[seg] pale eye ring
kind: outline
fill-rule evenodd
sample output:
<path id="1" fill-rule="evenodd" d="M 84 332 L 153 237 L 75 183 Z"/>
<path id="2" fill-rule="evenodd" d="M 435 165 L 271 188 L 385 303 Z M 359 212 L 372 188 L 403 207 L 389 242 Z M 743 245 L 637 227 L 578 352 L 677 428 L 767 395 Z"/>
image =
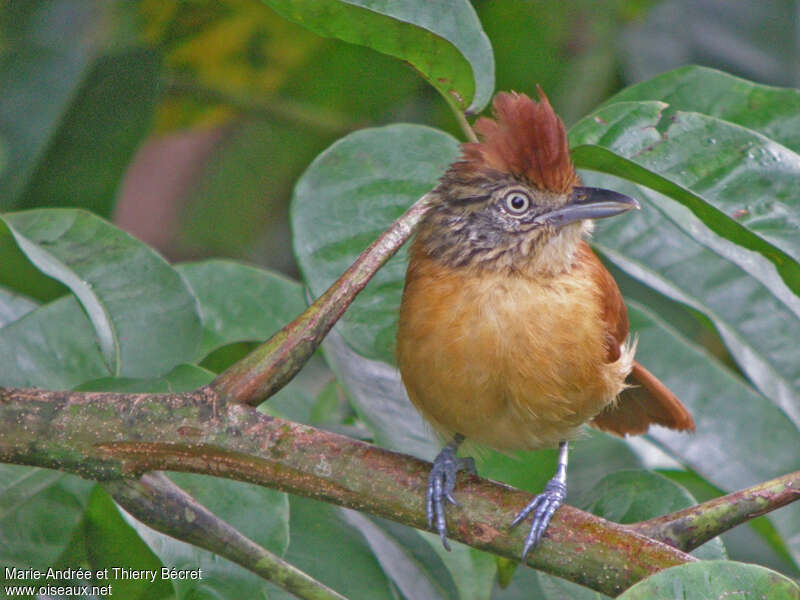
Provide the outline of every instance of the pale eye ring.
<path id="1" fill-rule="evenodd" d="M 521 215 L 525 213 L 529 210 L 531 203 L 530 198 L 524 193 L 520 191 L 514 191 L 507 193 L 504 199 L 504 204 L 507 211 L 513 215 Z"/>

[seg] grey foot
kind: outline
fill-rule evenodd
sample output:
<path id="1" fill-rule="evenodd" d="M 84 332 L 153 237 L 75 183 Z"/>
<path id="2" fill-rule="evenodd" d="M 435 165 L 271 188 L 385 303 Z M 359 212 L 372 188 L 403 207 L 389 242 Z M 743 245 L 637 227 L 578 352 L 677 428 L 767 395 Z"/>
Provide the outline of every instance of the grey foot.
<path id="1" fill-rule="evenodd" d="M 451 443 L 444 447 L 435 459 L 428 479 L 427 492 L 427 520 L 429 528 L 436 529 L 446 550 L 450 550 L 446 535 L 445 506 L 445 500 L 451 504 L 459 505 L 452 494 L 455 486 L 457 471 L 464 470 L 473 474 L 477 474 L 473 458 L 457 458 L 456 453 L 457 444 Z"/>
<path id="2" fill-rule="evenodd" d="M 548 482 L 543 492 L 535 497 L 512 521 L 511 526 L 515 526 L 527 518 L 529 514 L 533 513 L 533 521 L 522 552 L 523 561 L 530 550 L 539 543 L 545 532 L 555 511 L 563 504 L 566 496 L 566 485 L 555 478 Z"/>

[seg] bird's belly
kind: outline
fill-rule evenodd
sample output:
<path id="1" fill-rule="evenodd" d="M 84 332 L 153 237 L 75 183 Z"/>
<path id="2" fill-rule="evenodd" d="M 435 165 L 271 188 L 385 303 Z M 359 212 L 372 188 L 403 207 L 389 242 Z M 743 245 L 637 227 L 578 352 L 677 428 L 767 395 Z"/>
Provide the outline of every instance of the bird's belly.
<path id="1" fill-rule="evenodd" d="M 605 331 L 595 290 L 577 274 L 550 278 L 544 283 L 529 279 L 486 275 L 429 272 L 406 283 L 398 337 L 398 362 L 410 399 L 435 428 L 446 435 L 460 433 L 472 440 L 500 449 L 533 449 L 555 445 L 558 441 L 572 437 L 579 426 L 592 418 L 616 397 L 624 385 L 625 371 L 616 363 L 606 363 Z"/>

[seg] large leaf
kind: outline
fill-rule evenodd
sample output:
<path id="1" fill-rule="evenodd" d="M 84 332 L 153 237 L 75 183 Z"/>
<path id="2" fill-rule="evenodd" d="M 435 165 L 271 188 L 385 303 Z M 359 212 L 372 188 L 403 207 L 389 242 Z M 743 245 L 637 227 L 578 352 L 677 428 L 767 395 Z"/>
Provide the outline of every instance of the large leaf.
<path id="1" fill-rule="evenodd" d="M 32 300 L 20 294 L 17 294 L 0 286 L 0 328 L 20 318 L 37 307 L 37 304 Z"/>
<path id="2" fill-rule="evenodd" d="M 560 578 L 529 568 L 517 568 L 507 587 L 501 588 L 496 585 L 491 600 L 608 600 L 610 597 L 590 589 Z"/>
<path id="3" fill-rule="evenodd" d="M 68 286 L 82 304 L 91 322 L 109 372 L 113 375 L 136 377 L 159 375 L 195 357 L 202 333 L 195 300 L 184 280 L 152 249 L 101 219 L 85 211 L 69 209 L 42 209 L 7 214 L 0 217 L 10 229 L 19 248 L 38 269 Z"/>
<path id="4" fill-rule="evenodd" d="M 378 360 L 367 359 L 350 349 L 335 329 L 328 336 L 323 345 L 328 361 L 332 369 L 347 388 L 354 407 L 359 416 L 373 434 L 375 442 L 384 447 L 397 451 L 408 453 L 427 460 L 432 460 L 438 454 L 441 445 L 435 433 L 425 422 L 410 402 L 396 368 Z"/>
<path id="5" fill-rule="evenodd" d="M 214 373 L 198 366 L 184 364 L 177 367 L 163 376 L 155 379 L 115 377 L 108 377 L 87 381 L 75 387 L 74 391 L 93 391 L 97 392 L 104 391 L 130 394 L 137 393 L 173 393 L 190 392 L 210 383 L 215 377 Z"/>
<path id="6" fill-rule="evenodd" d="M 456 583 L 435 553 L 423 538 L 423 534 L 382 519 L 373 519 L 351 510 L 342 510 L 340 515 L 363 535 L 378 562 L 405 598 L 424 598 L 432 600 L 457 599 Z M 453 550 L 460 555 L 468 549 L 459 544 L 455 544 Z"/>
<path id="7" fill-rule="evenodd" d="M 83 533 L 79 541 L 85 545 L 84 551 L 91 569 L 95 571 L 94 585 L 103 586 L 110 585 L 113 593 L 127 599 L 136 600 L 166 599 L 172 596 L 172 587 L 168 580 L 158 577 L 152 582 L 149 578 L 135 579 L 128 579 L 121 576 L 121 567 L 135 571 L 159 571 L 165 565 L 151 552 L 134 530 L 123 518 L 114 502 L 100 485 L 94 486 L 84 518 Z M 75 556 L 71 555 L 67 560 L 75 561 Z"/>
<path id="8" fill-rule="evenodd" d="M 88 380 L 108 376 L 108 370 L 96 342 L 91 325 L 81 307 L 74 297 L 68 296 L 38 308 L 0 329 L 0 387 L 39 387 L 49 389 L 70 389 Z"/>
<path id="9" fill-rule="evenodd" d="M 617 190 L 638 198 L 644 209 L 621 219 L 610 219 L 600 223 L 594 238 L 598 249 L 617 266 L 652 288 L 706 315 L 712 322 L 743 371 L 765 395 L 779 405 L 800 427 L 800 349 L 795 341 L 800 335 L 800 300 L 788 291 L 779 298 L 772 293 L 778 286 L 774 280 L 767 286 L 735 263 L 745 260 L 754 261 L 753 252 L 739 259 L 746 251 L 708 230 L 688 209 L 655 192 L 591 172 L 585 178 L 588 183 Z"/>
<path id="10" fill-rule="evenodd" d="M 57 130 L 52 133 L 46 151 L 39 157 L 36 167 L 16 203 L 17 208 L 68 206 L 83 207 L 105 217 L 110 217 L 121 180 L 137 148 L 149 129 L 156 103 L 159 66 L 158 56 L 149 50 L 132 49 L 97 60 L 70 102 L 68 110 L 62 115 Z M 29 109 L 25 114 L 26 120 L 32 117 Z"/>
<path id="11" fill-rule="evenodd" d="M 278 274 L 228 260 L 212 260 L 180 265 L 176 268 L 189 284 L 197 300 L 204 331 L 203 340 L 196 353 L 196 358 L 200 359 L 219 347 L 236 342 L 265 340 L 301 313 L 306 308 L 306 301 L 300 284 Z"/>
<path id="12" fill-rule="evenodd" d="M 397 597 L 389 578 L 382 568 L 362 534 L 350 524 L 343 514 L 343 509 L 302 497 L 290 496 L 290 520 L 291 542 L 284 558 L 313 577 L 349 598 L 368 598 L 378 600 L 389 600 Z"/>
<path id="13" fill-rule="evenodd" d="M 394 125 L 381 128 L 362 130 L 339 140 L 319 156 L 298 181 L 292 205 L 292 222 L 295 252 L 305 279 L 314 297 L 320 296 L 327 288 L 380 233 L 413 202 L 432 189 L 447 166 L 458 154 L 457 140 L 442 132 L 416 125 Z M 402 250 L 377 273 L 337 326 L 349 345 L 363 356 L 392 364 L 397 313 L 405 268 L 406 252 Z"/>
<path id="14" fill-rule="evenodd" d="M 292 0 L 262 0 L 283 16 L 326 37 L 336 37 L 348 42 L 366 46 L 409 62 L 457 109 L 479 112 L 488 102 L 494 86 L 494 66 L 491 46 L 470 3 L 464 0 L 445 3 L 404 0 L 389 3 L 377 0 L 324 0 L 311 3 Z"/>
<path id="15" fill-rule="evenodd" d="M 690 65 L 673 70 L 627 88 L 607 100 L 603 105 L 631 101 L 661 101 L 669 104 L 672 109 L 689 112 L 697 112 L 739 125 L 761 134 L 796 152 L 800 151 L 800 90 L 774 87 L 756 83 L 713 69 Z"/>
<path id="16" fill-rule="evenodd" d="M 672 600 L 676 598 L 690 598 L 700 600 L 717 600 L 734 597 L 744 600 L 795 600 L 800 598 L 800 587 L 790 579 L 761 566 L 727 561 L 699 561 L 666 569 L 638 583 L 619 596 L 619 600 Z"/>
<path id="17" fill-rule="evenodd" d="M 169 473 L 169 478 L 212 512 L 263 547 L 278 555 L 284 555 L 289 545 L 289 504 L 287 494 L 261 486 L 209 476 L 186 473 Z"/>
<path id="18" fill-rule="evenodd" d="M 669 110 L 666 104 L 659 102 L 621 102 L 600 109 L 577 124 L 570 133 L 573 156 L 578 166 L 624 177 L 663 193 L 686 205 L 711 230 L 743 247 L 759 253 L 772 262 L 786 284 L 800 296 L 800 243 L 795 233 L 800 223 L 798 192 L 795 183 L 800 173 L 800 155 L 758 133 L 716 118 L 694 113 Z"/>
<path id="19" fill-rule="evenodd" d="M 6 567 L 45 569 L 53 564 L 66 548 L 79 525 L 93 484 L 74 476 L 50 470 L 10 465 L 0 465 L 0 559 Z"/>

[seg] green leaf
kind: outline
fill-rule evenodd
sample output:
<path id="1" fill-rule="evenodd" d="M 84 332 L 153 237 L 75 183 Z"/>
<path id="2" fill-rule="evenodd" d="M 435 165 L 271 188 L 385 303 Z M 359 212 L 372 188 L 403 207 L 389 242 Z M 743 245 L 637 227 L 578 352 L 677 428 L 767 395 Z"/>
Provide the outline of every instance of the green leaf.
<path id="1" fill-rule="evenodd" d="M 396 369 L 380 361 L 367 359 L 350 349 L 334 329 L 325 339 L 323 346 L 328 364 L 347 389 L 353 406 L 359 417 L 373 434 L 375 443 L 389 449 L 410 454 L 426 460 L 433 460 L 441 448 L 440 440 L 411 404 Z"/>
<path id="2" fill-rule="evenodd" d="M 0 328 L 20 318 L 33 310 L 37 307 L 37 303 L 30 299 L 20 294 L 14 293 L 13 291 L 0 287 Z"/>
<path id="3" fill-rule="evenodd" d="M 95 572 L 103 570 L 109 574 L 107 578 L 95 578 L 92 584 L 100 586 L 110 585 L 113 593 L 121 597 L 136 600 L 148 600 L 156 598 L 169 598 L 172 592 L 172 587 L 167 580 L 157 577 L 153 583 L 146 579 L 127 579 L 120 576 L 120 569 L 124 568 L 132 571 L 155 570 L 159 572 L 164 565 L 146 545 L 122 516 L 117 506 L 100 485 L 95 485 L 91 494 L 84 521 L 84 536 L 85 550 L 90 566 Z"/>
<path id="4" fill-rule="evenodd" d="M 291 541 L 284 559 L 348 598 L 366 598 L 378 600 L 395 600 L 397 596 L 389 579 L 361 533 L 349 523 L 342 513 L 346 510 L 328 504 L 296 496 L 290 496 L 290 523 Z"/>
<path id="5" fill-rule="evenodd" d="M 281 15 L 325 37 L 335 37 L 351 43 L 363 45 L 406 61 L 412 65 L 457 109 L 480 112 L 489 101 L 494 85 L 494 64 L 491 46 L 470 3 L 464 0 L 442 3 L 405 0 L 388 3 L 378 0 L 323 0 L 311 3 L 292 0 L 262 0 Z"/>
<path id="6" fill-rule="evenodd" d="M 774 87 L 756 83 L 707 67 L 691 65 L 673 70 L 623 90 L 606 101 L 604 106 L 620 102 L 639 101 L 663 101 L 675 110 L 700 113 L 739 125 L 768 137 L 795 152 L 800 151 L 800 90 Z"/>
<path id="7" fill-rule="evenodd" d="M 489 598 L 495 581 L 497 570 L 493 555 L 489 554 L 454 541 L 450 542 L 451 552 L 444 548 L 438 535 L 428 532 L 419 532 L 422 536 L 438 555 L 452 575 L 460 600 L 480 600 Z"/>
<path id="8" fill-rule="evenodd" d="M 106 217 L 110 217 L 122 178 L 134 153 L 148 131 L 155 108 L 160 60 L 152 51 L 136 48 L 98 59 L 71 100 L 68 110 L 61 116 L 58 128 L 52 133 L 45 152 L 41 156 L 15 205 L 20 208 L 80 206 Z"/>
<path id="9" fill-rule="evenodd" d="M 122 513 L 126 521 L 148 547 L 164 565 L 180 570 L 202 570 L 203 580 L 171 580 L 175 599 L 202 598 L 264 597 L 267 584 L 264 580 L 240 566 L 210 552 L 188 544 L 149 528 L 126 513 Z"/>
<path id="10" fill-rule="evenodd" d="M 199 360 L 220 347 L 237 342 L 265 340 L 300 314 L 307 307 L 301 284 L 279 274 L 227 260 L 210 260 L 202 262 L 179 265 L 175 268 L 187 281 L 198 303 L 203 329 L 203 340 L 194 357 Z"/>
<path id="11" fill-rule="evenodd" d="M 40 307 L 0 329 L 0 385 L 7 387 L 39 387 L 49 389 L 70 389 L 88 380 L 100 378 L 109 374 L 96 342 L 90 322 L 74 297 L 68 296 Z"/>
<path id="12" fill-rule="evenodd" d="M 561 578 L 554 576 L 529 568 L 522 567 L 517 569 L 509 585 L 503 589 L 496 587 L 491 597 L 494 600 L 608 600 L 608 596 Z"/>
<path id="13" fill-rule="evenodd" d="M 57 129 L 61 119 L 89 69 L 93 55 L 100 41 L 101 23 L 107 16 L 104 9 L 89 0 L 56 0 L 52 2 L 24 2 L 4 7 L 2 24 L 4 45 L 0 61 L 0 143 L 6 153 L 7 168 L 0 173 L 0 211 L 11 208 L 22 193 Z M 64 43 L 69 40 L 79 43 Z"/>
<path id="14" fill-rule="evenodd" d="M 458 141 L 443 132 L 420 126 L 403 124 L 359 131 L 340 140 L 318 156 L 296 184 L 291 211 L 295 253 L 306 283 L 314 297 L 320 296 L 352 262 L 384 229 L 416 200 L 431 190 L 448 165 L 458 154 Z M 402 249 L 376 275 L 354 302 L 337 326 L 347 343 L 362 356 L 392 364 L 397 315 L 405 269 L 406 251 Z"/>
<path id="15" fill-rule="evenodd" d="M 124 393 L 178 393 L 192 391 L 211 382 L 216 377 L 214 373 L 197 366 L 184 364 L 176 367 L 162 377 L 154 379 L 142 379 L 118 377 L 107 377 L 85 382 L 75 388 L 75 391 L 91 391 L 98 392 L 102 391 Z"/>
<path id="16" fill-rule="evenodd" d="M 456 592 L 456 584 L 441 560 L 423 537 L 424 533 L 380 519 L 373 519 L 351 510 L 342 510 L 341 514 L 344 520 L 361 533 L 384 571 L 405 598 L 423 598 L 433 600 L 455 599 L 459 597 Z M 456 543 L 453 550 L 462 554 L 467 548 Z"/>
<path id="17" fill-rule="evenodd" d="M 583 496 L 582 500 L 577 506 L 600 517 L 617 523 L 628 524 L 647 520 L 695 505 L 696 501 L 687 490 L 669 479 L 652 471 L 638 470 L 626 470 L 613 473 L 605 477 Z M 723 560 L 727 558 L 724 546 L 719 538 L 714 538 L 692 553 L 699 558 L 706 560 L 718 559 Z"/>
<path id="18" fill-rule="evenodd" d="M 619 596 L 619 600 L 672 600 L 676 598 L 689 598 L 700 600 L 719 600 L 734 597 L 744 600 L 790 600 L 800 598 L 800 587 L 793 581 L 775 572 L 760 566 L 729 561 L 702 561 L 673 567 L 662 571 L 638 583 Z"/>
<path id="19" fill-rule="evenodd" d="M 195 499 L 236 529 L 266 549 L 280 556 L 285 553 L 289 545 L 289 504 L 287 494 L 257 485 L 209 476 L 186 473 L 169 473 L 169 478 Z"/>
<path id="20" fill-rule="evenodd" d="M 790 289 L 800 296 L 800 246 L 796 232 L 800 222 L 798 192 L 795 183 L 800 173 L 800 157 L 789 149 L 751 130 L 706 115 L 668 110 L 662 102 L 623 102 L 602 108 L 575 125 L 570 132 L 570 141 L 576 166 L 620 176 L 663 193 L 684 204 L 711 230 L 745 248 L 759 253 L 772 262 Z"/>
<path id="21" fill-rule="evenodd" d="M 597 482 L 609 474 L 622 469 L 634 469 L 642 466 L 637 456 L 623 440 L 587 427 L 580 437 L 570 444 L 570 450 L 568 476 L 568 503 L 574 504 L 593 489 Z M 482 449 L 476 452 L 479 472 L 483 477 L 499 480 L 534 494 L 541 492 L 556 470 L 557 450 L 553 449 L 514 453 L 510 455 Z"/>
<path id="22" fill-rule="evenodd" d="M 800 427 L 800 349 L 794 341 L 800 336 L 800 300 L 788 291 L 777 298 L 773 293 L 782 283 L 771 282 L 763 283 L 753 276 L 759 270 L 752 254 L 707 230 L 687 208 L 659 194 L 607 176 L 590 173 L 584 178 L 588 184 L 617 190 L 637 198 L 644 208 L 621 219 L 609 219 L 599 223 L 594 238 L 596 248 L 617 266 L 655 290 L 706 315 L 711 321 L 733 357 L 750 380 Z M 768 273 L 770 268 L 760 264 L 762 273 Z M 749 272 L 738 264 L 748 262 Z"/>
<path id="23" fill-rule="evenodd" d="M 64 552 L 81 522 L 93 484 L 78 477 L 51 470 L 1 464 L 0 469 L 0 529 L 3 541 L 0 545 L 0 561 L 6 567 L 46 569 Z"/>
<path id="24" fill-rule="evenodd" d="M 111 374 L 132 377 L 150 377 L 167 372 L 178 364 L 189 361 L 195 357 L 202 333 L 195 300 L 184 280 L 152 249 L 93 214 L 81 210 L 67 209 L 41 209 L 7 214 L 0 217 L 10 229 L 19 248 L 38 269 L 68 286 L 81 302 L 93 326 L 105 361 Z"/>
<path id="25" fill-rule="evenodd" d="M 186 190 L 186 205 L 182 215 L 182 230 L 178 243 L 186 254 L 234 256 L 252 254 L 254 245 L 258 245 L 262 256 L 274 266 L 290 266 L 287 250 L 288 238 L 283 221 L 286 217 L 289 191 L 301 172 L 329 142 L 328 136 L 321 140 L 317 131 L 293 122 L 288 123 L 273 119 L 251 117 L 232 129 L 215 147 L 202 173 Z"/>

